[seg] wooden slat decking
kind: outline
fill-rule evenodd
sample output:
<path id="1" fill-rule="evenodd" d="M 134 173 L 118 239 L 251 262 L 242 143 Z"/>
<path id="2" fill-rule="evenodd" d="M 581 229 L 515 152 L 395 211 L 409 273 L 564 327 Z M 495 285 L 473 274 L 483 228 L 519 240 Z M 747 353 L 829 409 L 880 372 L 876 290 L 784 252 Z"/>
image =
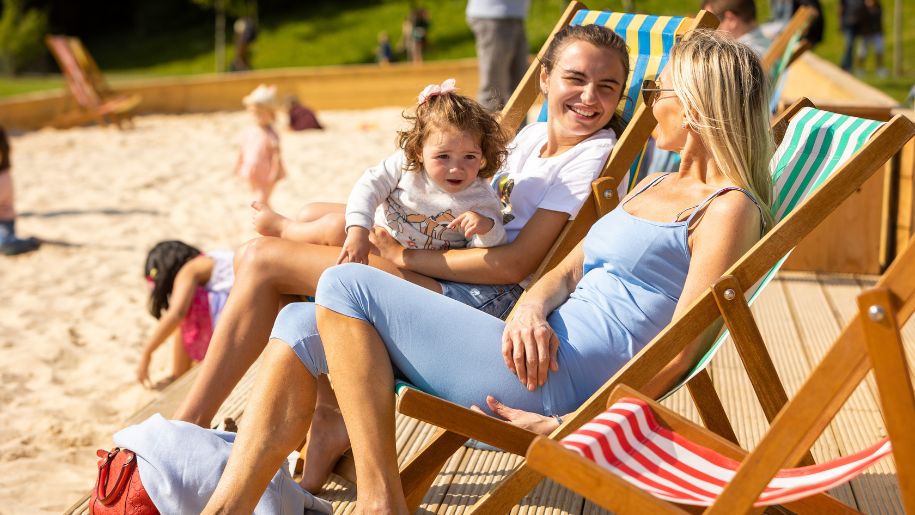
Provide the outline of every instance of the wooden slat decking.
<path id="1" fill-rule="evenodd" d="M 788 395 L 792 395 L 855 311 L 855 296 L 875 282 L 871 277 L 830 275 L 786 272 L 781 274 L 764 292 L 752 308 Z M 461 514 L 518 463 L 521 458 L 505 453 L 464 447 L 452 457 L 425 498 L 421 513 Z M 856 391 L 838 417 L 827 429 L 813 448 L 813 455 L 818 462 L 859 450 L 885 434 L 876 399 L 876 385 L 871 376 Z M 733 347 L 727 344 L 711 364 L 711 374 L 743 447 L 752 447 L 757 443 L 767 424 Z M 834 496 L 866 513 L 902 513 L 893 461 L 883 460 L 857 479 L 832 491 Z M 529 515 L 607 513 L 552 482 L 543 482 L 513 510 L 512 514 Z M 429 426 L 403 416 L 397 418 L 399 459 L 404 460 L 431 434 Z M 345 514 L 353 511 L 354 487 L 337 478 L 330 482 L 322 495 L 333 502 L 337 513 Z M 214 420 L 230 416 L 239 419 L 254 375 L 253 367 Z M 694 420 L 698 419 L 685 388 L 664 402 Z M 915 322 L 904 327 L 903 333 L 910 362 L 915 356 Z M 189 380 L 175 383 L 162 402 L 170 406 L 186 391 Z M 84 499 L 66 513 L 86 513 L 86 503 Z M 142 418 L 154 411 L 155 405 L 142 409 Z M 141 418 L 139 413 L 130 420 Z"/>

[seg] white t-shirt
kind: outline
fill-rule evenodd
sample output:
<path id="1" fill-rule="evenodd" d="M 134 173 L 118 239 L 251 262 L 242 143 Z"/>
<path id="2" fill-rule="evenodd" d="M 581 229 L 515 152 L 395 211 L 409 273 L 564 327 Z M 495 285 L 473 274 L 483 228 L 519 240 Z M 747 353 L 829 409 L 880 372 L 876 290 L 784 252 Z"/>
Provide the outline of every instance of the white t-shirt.
<path id="1" fill-rule="evenodd" d="M 456 193 L 447 193 L 431 181 L 425 171 L 404 171 L 405 157 L 401 149 L 376 166 L 368 169 L 356 183 L 347 201 L 345 220 L 346 228 L 355 225 L 370 229 L 374 225 L 385 227 L 405 248 L 443 250 L 454 248 L 496 246 L 505 242 L 505 232 L 501 222 L 500 203 L 494 191 L 485 179 L 478 179 L 465 189 Z M 446 226 L 458 216 L 466 211 L 472 211 L 494 220 L 494 225 L 487 233 L 473 236 L 468 241 L 460 230 L 449 230 Z"/>
<path id="2" fill-rule="evenodd" d="M 540 153 L 547 140 L 547 122 L 529 124 L 515 137 L 505 164 L 492 183 L 499 193 L 502 203 L 503 220 L 509 243 L 512 242 L 537 209 L 543 209 L 568 213 L 573 220 L 591 192 L 591 183 L 599 175 L 616 140 L 614 133 L 609 130 L 601 130 L 579 144 L 557 156 L 542 158 Z"/>

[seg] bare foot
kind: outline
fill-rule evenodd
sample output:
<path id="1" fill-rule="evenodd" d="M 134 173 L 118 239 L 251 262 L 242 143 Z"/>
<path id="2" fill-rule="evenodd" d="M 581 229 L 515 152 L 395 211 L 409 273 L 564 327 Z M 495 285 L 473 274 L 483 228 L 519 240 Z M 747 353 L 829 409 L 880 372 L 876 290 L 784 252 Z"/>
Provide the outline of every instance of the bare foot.
<path id="1" fill-rule="evenodd" d="M 336 463 L 346 450 L 350 449 L 350 442 L 342 416 L 339 410 L 321 406 L 317 406 L 307 437 L 307 441 L 304 453 L 304 462 L 303 475 L 300 485 L 309 492 L 316 494 L 321 491 Z"/>
<path id="2" fill-rule="evenodd" d="M 283 232 L 288 224 L 289 219 L 277 213 L 267 205 L 259 201 L 252 201 L 251 206 L 255 211 L 252 221 L 256 231 L 260 234 L 264 236 L 282 237 Z"/>

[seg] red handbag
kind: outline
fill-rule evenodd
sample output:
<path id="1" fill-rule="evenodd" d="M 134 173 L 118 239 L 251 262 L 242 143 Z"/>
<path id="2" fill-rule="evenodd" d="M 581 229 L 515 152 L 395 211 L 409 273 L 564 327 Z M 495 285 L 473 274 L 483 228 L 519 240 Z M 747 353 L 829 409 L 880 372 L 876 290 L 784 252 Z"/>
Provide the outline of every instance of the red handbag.
<path id="1" fill-rule="evenodd" d="M 135 453 L 129 450 L 115 447 L 112 451 L 97 450 L 98 458 L 103 458 L 98 464 L 99 471 L 95 487 L 90 495 L 89 510 L 91 515 L 159 515 L 159 512 L 151 500 L 142 484 L 137 466 L 137 459 Z M 112 468 L 118 472 L 115 481 L 110 481 Z"/>

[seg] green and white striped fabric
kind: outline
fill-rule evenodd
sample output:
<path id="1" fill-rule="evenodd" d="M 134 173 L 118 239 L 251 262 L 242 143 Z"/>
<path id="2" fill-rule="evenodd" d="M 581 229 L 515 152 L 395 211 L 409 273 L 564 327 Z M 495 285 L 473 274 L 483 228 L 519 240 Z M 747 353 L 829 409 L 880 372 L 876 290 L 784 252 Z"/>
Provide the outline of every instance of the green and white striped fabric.
<path id="1" fill-rule="evenodd" d="M 868 139 L 882 124 L 876 121 L 843 115 L 811 108 L 804 108 L 794 116 L 782 141 L 770 162 L 770 168 L 774 185 L 772 212 L 777 224 L 790 213 L 825 181 L 844 163 L 865 144 Z M 667 395 L 671 394 L 707 367 L 711 359 L 730 334 L 725 330 L 686 378 L 673 388 Z M 765 286 L 769 283 L 788 256 L 789 252 L 751 289 L 748 301 L 751 305 Z"/>

